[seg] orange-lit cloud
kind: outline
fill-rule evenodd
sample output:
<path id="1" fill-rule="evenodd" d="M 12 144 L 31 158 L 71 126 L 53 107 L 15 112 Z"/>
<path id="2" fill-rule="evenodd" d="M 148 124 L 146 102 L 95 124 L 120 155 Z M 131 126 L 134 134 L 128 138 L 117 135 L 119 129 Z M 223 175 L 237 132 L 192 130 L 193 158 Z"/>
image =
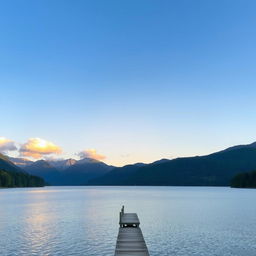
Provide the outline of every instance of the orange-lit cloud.
<path id="1" fill-rule="evenodd" d="M 4 137 L 0 137 L 0 152 L 5 153 L 8 151 L 12 151 L 17 150 L 17 147 L 15 146 L 15 142 Z"/>
<path id="2" fill-rule="evenodd" d="M 30 138 L 25 144 L 21 145 L 21 148 L 19 149 L 20 155 L 30 157 L 37 159 L 51 154 L 60 154 L 62 151 L 60 147 L 56 145 L 49 141 L 44 140 L 39 138 Z"/>
<path id="3" fill-rule="evenodd" d="M 82 151 L 77 154 L 81 159 L 85 158 L 89 158 L 97 160 L 103 160 L 107 157 L 106 156 L 96 153 L 98 152 L 94 149 L 88 149 L 83 151 Z"/>

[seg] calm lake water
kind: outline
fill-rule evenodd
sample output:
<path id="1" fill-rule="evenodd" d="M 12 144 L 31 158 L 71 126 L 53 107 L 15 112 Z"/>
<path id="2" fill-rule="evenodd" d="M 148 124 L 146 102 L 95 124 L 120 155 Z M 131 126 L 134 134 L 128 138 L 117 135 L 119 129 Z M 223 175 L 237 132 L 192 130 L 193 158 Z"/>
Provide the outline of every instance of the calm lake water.
<path id="1" fill-rule="evenodd" d="M 124 204 L 128 212 L 137 212 L 141 221 L 141 227 L 151 256 L 162 256 L 219 255 L 256 256 L 256 190 L 206 187 L 48 187 L 44 188 L 14 189 L 0 189 L 0 256 L 29 256 L 33 255 L 40 256 L 79 256 L 113 256 L 118 230 L 118 215 L 120 208 Z"/>

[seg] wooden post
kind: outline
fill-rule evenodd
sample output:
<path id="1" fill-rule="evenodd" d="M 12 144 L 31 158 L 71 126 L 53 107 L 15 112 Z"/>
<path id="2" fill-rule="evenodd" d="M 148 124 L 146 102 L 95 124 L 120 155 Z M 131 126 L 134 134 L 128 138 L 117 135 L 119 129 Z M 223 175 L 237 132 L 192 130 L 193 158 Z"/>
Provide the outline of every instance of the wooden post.
<path id="1" fill-rule="evenodd" d="M 120 228 L 122 226 L 121 223 L 122 212 L 120 212 L 119 215 L 119 222 Z"/>

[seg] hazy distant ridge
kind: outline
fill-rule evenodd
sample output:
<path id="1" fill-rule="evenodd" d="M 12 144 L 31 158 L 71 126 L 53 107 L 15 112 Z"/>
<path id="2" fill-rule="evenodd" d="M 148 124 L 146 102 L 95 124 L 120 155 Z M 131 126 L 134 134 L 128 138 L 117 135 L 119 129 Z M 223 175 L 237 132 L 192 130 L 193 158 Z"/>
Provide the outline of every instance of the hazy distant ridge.
<path id="1" fill-rule="evenodd" d="M 170 160 L 166 159 L 159 160 L 153 163 L 149 164 L 138 163 L 119 167 L 110 166 L 102 162 L 90 158 L 86 158 L 79 160 L 72 159 L 56 160 L 41 160 L 33 162 L 29 160 L 16 158 L 5 158 L 4 164 L 10 169 L 22 171 L 22 169 L 29 173 L 44 178 L 50 185 L 162 185 L 185 186 L 229 186 L 231 180 L 236 174 L 256 170 L 256 142 L 248 145 L 240 145 L 228 148 L 224 150 L 205 156 L 187 157 Z M 9 160 L 20 166 L 18 167 Z"/>
<path id="2" fill-rule="evenodd" d="M 232 177 L 238 173 L 256 170 L 256 143 L 251 143 L 253 144 L 236 146 L 219 152 L 204 156 L 189 157 L 179 158 L 171 160 L 167 160 L 141 166 L 131 165 L 120 168 L 116 168 L 107 174 L 96 179 L 90 181 L 89 184 L 94 185 L 162 185 L 185 186 L 229 186 Z"/>
<path id="3" fill-rule="evenodd" d="M 81 185 L 86 184 L 91 179 L 101 176 L 105 174 L 109 171 L 113 169 L 113 166 L 110 166 L 104 163 L 90 158 L 86 158 L 79 160 L 72 159 L 56 160 L 39 160 L 34 162 L 25 160 L 24 158 L 21 162 L 18 158 L 13 158 L 11 159 L 27 172 L 33 175 L 36 175 L 43 178 L 51 185 Z"/>

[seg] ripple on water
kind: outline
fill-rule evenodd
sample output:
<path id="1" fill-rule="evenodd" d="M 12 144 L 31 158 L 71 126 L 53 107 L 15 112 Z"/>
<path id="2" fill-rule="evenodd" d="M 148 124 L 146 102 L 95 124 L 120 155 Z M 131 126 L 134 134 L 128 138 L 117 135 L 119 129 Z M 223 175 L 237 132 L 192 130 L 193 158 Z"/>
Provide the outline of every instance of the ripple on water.
<path id="1" fill-rule="evenodd" d="M 141 220 L 141 225 L 151 256 L 167 256 L 171 255 L 180 256 L 223 256 L 256 256 L 256 244 L 255 240 L 256 234 L 256 204 L 253 204 L 256 194 L 256 190 L 244 190 L 224 188 L 154 187 L 51 187 L 36 189 L 13 189 L 0 191 L 0 203 L 1 207 L 0 218 L 0 256 L 7 256 L 70 256 L 78 256 L 82 255 L 95 256 L 113 256 L 118 228 L 118 214 L 121 205 L 125 204 L 128 211 L 137 211 Z"/>

